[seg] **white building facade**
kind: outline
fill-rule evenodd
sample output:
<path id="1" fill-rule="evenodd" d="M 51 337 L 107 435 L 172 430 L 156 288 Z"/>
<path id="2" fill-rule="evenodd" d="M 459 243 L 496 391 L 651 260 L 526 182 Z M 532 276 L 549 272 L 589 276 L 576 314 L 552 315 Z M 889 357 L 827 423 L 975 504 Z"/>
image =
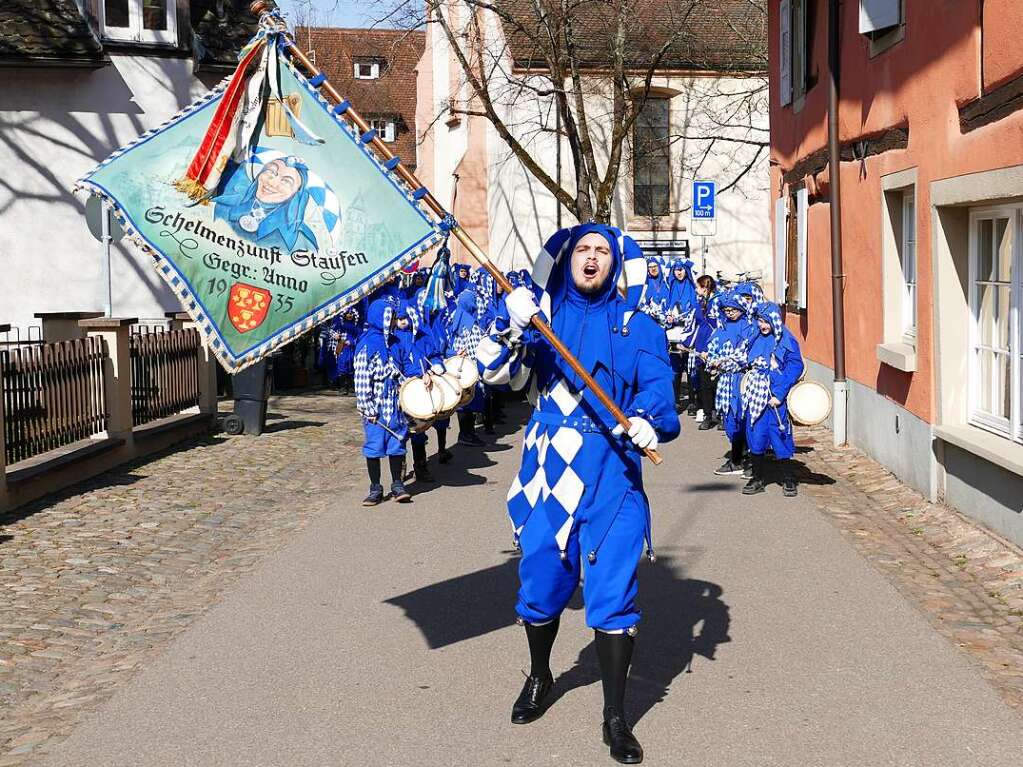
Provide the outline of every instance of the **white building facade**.
<path id="1" fill-rule="evenodd" d="M 88 232 L 83 201 L 71 194 L 75 181 L 119 147 L 157 126 L 206 92 L 232 69 L 238 45 L 251 35 L 253 18 L 243 8 L 248 3 L 206 3 L 177 0 L 142 4 L 140 0 L 108 4 L 100 0 L 13 0 L 0 11 L 0 26 L 17 24 L 22 31 L 14 43 L 0 50 L 0 165 L 4 170 L 0 188 L 0 261 L 3 276 L 0 291 L 0 323 L 10 323 L 22 340 L 38 322 L 37 313 L 104 311 L 107 300 L 105 247 Z M 167 312 L 180 311 L 180 306 L 151 265 L 122 245 L 114 245 L 111 256 L 112 314 L 162 322 Z M 115 8 L 129 11 L 123 18 L 114 15 Z M 166 14 L 156 19 L 154 6 Z"/>
<path id="2" fill-rule="evenodd" d="M 653 253 L 667 245 L 664 255 L 680 254 L 669 246 L 686 243 L 700 273 L 734 275 L 745 272 L 758 273 L 769 296 L 773 287 L 769 192 L 767 92 L 763 73 L 666 70 L 655 73 L 643 113 L 627 140 L 612 206 L 612 221 Z M 489 256 L 504 270 L 528 267 L 544 240 L 560 226 L 576 223 L 551 192 L 524 166 L 489 120 L 448 105 L 471 104 L 471 90 L 440 24 L 430 24 L 419 72 L 419 175 L 478 241 L 488 243 Z M 536 95 L 538 90 L 550 90 L 550 81 L 517 64 L 502 25 L 490 14 L 486 20 L 487 49 L 503 52 L 492 76 L 489 91 L 501 119 L 531 156 L 568 191 L 575 188 L 569 142 L 562 136 L 559 154 L 555 99 Z M 590 115 L 597 162 L 606 167 L 608 138 L 605 134 L 610 101 L 602 93 L 608 79 L 597 72 L 586 80 L 586 113 Z M 691 221 L 692 181 L 714 180 L 719 191 L 714 225 L 694 232 Z M 449 3 L 451 24 L 459 24 L 459 3 Z M 653 151 L 641 152 L 635 147 L 654 145 Z"/>

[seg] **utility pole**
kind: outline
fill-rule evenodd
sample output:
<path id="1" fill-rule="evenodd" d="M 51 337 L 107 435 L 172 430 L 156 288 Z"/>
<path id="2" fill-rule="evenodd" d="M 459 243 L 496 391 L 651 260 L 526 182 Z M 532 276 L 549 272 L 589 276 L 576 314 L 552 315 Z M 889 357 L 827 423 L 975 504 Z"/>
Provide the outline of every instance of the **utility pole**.
<path id="1" fill-rule="evenodd" d="M 844 277 L 842 247 L 840 175 L 841 169 L 839 126 L 840 47 L 841 33 L 839 0 L 829 0 L 828 29 L 829 33 L 828 56 L 829 61 L 828 122 L 828 144 L 830 188 L 831 260 L 832 284 L 834 373 L 833 392 L 833 429 L 834 445 L 839 446 L 847 443 L 847 407 L 848 385 L 846 378 L 845 356 L 844 301 Z"/>

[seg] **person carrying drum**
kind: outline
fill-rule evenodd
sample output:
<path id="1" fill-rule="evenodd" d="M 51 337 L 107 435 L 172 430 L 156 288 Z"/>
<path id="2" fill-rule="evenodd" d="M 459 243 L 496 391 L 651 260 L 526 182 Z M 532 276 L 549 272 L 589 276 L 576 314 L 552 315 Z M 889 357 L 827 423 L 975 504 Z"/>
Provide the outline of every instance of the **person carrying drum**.
<path id="1" fill-rule="evenodd" d="M 765 454 L 768 448 L 772 449 L 777 460 L 785 462 L 781 485 L 785 496 L 792 497 L 797 495 L 797 485 L 789 468 L 789 459 L 795 454 L 795 443 L 786 401 L 789 390 L 796 384 L 803 372 L 804 364 L 798 341 L 784 324 L 780 307 L 776 303 L 760 302 L 754 309 L 754 319 L 758 332 L 752 339 L 747 349 L 747 370 L 743 377 L 741 388 L 741 406 L 743 426 L 752 464 L 751 478 L 741 492 L 748 495 L 765 492 Z"/>
<path id="2" fill-rule="evenodd" d="M 442 358 L 448 347 L 448 322 L 455 303 L 450 300 L 446 301 L 447 307 L 430 309 L 426 307 L 427 288 L 423 288 L 416 294 L 416 306 L 418 310 L 421 326 L 426 334 L 431 337 L 432 345 Z M 433 427 L 437 435 L 438 449 L 438 463 L 447 464 L 453 457 L 451 451 L 447 449 L 447 434 L 450 423 L 449 418 L 435 420 Z"/>
<path id="3" fill-rule="evenodd" d="M 477 292 L 471 284 L 458 295 L 455 308 L 448 325 L 448 346 L 445 353 L 449 356 L 460 355 L 473 359 L 478 345 L 483 335 L 478 318 Z M 476 414 L 483 412 L 485 400 L 482 384 L 478 384 L 475 396 L 470 402 L 458 410 L 459 435 L 458 440 L 459 444 L 472 447 L 482 447 L 485 443 L 475 434 L 475 424 Z"/>
<path id="4" fill-rule="evenodd" d="M 747 317 L 743 300 L 735 291 L 729 291 L 719 301 L 723 319 L 722 325 L 711 336 L 705 358 L 707 367 L 718 374 L 715 402 L 715 409 L 723 422 L 726 434 L 731 444 L 730 456 L 714 473 L 718 475 L 742 475 L 746 447 L 745 431 L 741 419 L 740 389 L 742 373 L 746 366 L 746 352 L 755 331 L 751 322 Z"/>
<path id="5" fill-rule="evenodd" d="M 395 319 L 395 334 L 399 342 L 398 350 L 403 375 L 408 376 L 421 376 L 428 372 L 443 373 L 443 349 L 437 346 L 432 335 L 426 332 L 423 322 L 413 301 L 405 300 L 399 303 Z M 426 452 L 428 438 L 425 431 L 410 433 L 409 440 L 413 456 L 413 469 L 417 482 L 431 483 L 435 481 L 429 471 Z M 440 450 L 445 450 L 447 423 L 445 419 L 442 432 L 438 427 L 438 434 L 444 434 Z"/>
<path id="6" fill-rule="evenodd" d="M 354 379 L 358 410 L 363 417 L 364 437 L 363 454 L 366 459 L 370 483 L 370 493 L 363 501 L 363 506 L 375 506 L 383 500 L 384 494 L 381 482 L 381 459 L 387 457 L 392 481 L 391 494 L 393 499 L 402 503 L 411 501 L 411 496 L 404 487 L 402 472 L 406 452 L 405 443 L 408 431 L 406 419 L 399 406 L 398 398 L 400 381 L 404 374 L 398 339 L 393 335 L 395 305 L 391 298 L 376 298 L 369 306 L 366 329 L 357 343 L 354 364 Z"/>
<path id="7" fill-rule="evenodd" d="M 536 406 L 526 427 L 521 467 L 508 496 L 508 511 L 522 554 L 516 611 L 525 628 L 532 669 L 511 711 L 512 723 L 527 724 L 543 715 L 554 685 L 549 659 L 562 613 L 580 583 L 582 574 L 587 623 L 595 632 L 595 644 L 601 670 L 604 698 L 602 735 L 614 760 L 631 764 L 641 762 L 643 753 L 624 716 L 625 686 L 639 619 L 637 569 L 644 545 L 650 545 L 650 510 L 642 485 L 642 450 L 677 437 L 680 423 L 672 405 L 672 377 L 664 331 L 647 314 L 637 311 L 644 277 L 642 254 L 636 243 L 609 226 L 589 222 L 554 234 L 538 257 L 534 273 L 552 329 L 630 419 L 627 435 L 568 364 L 529 323 L 539 310 L 533 291 L 520 287 L 507 296 L 491 333 L 480 341 L 476 355 L 483 378 L 491 384 L 529 390 Z M 620 297 L 615 286 L 624 272 L 627 298 Z"/>

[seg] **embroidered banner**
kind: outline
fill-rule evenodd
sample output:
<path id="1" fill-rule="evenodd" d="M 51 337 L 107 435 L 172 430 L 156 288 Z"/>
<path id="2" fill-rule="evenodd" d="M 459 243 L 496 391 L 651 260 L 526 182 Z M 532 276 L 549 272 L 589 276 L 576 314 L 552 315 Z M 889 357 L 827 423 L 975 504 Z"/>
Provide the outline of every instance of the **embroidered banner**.
<path id="1" fill-rule="evenodd" d="M 277 51 L 272 35 L 256 76 L 269 66 L 269 98 L 256 100 L 262 113 L 247 145 L 228 158 L 221 154 L 209 190 L 194 182 L 191 190 L 181 182 L 214 126 L 210 124 L 230 86 L 228 81 L 163 125 L 121 149 L 80 180 L 76 188 L 108 199 L 130 242 L 156 261 L 157 269 L 177 295 L 226 369 L 235 373 L 359 300 L 435 243 L 441 232 L 408 186 L 379 161 L 349 122 Z M 250 122 L 251 105 L 243 104 L 237 124 Z"/>

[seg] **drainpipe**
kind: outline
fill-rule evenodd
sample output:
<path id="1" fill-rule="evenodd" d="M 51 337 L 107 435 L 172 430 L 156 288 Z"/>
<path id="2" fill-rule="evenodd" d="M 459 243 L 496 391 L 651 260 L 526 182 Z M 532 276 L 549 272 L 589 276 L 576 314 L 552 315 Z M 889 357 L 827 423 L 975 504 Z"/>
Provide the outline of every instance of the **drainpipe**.
<path id="1" fill-rule="evenodd" d="M 845 365 L 844 290 L 844 280 L 842 250 L 839 127 L 840 42 L 840 0 L 829 0 L 829 14 L 828 18 L 829 40 L 828 48 L 829 66 L 828 143 L 830 182 L 831 260 L 832 286 L 834 362 L 833 403 L 833 434 L 835 447 L 847 443 L 847 406 L 848 388 Z"/>
<path id="2" fill-rule="evenodd" d="M 559 190 L 561 186 L 562 176 L 561 120 L 561 112 L 560 101 L 555 95 L 556 123 L 556 180 Z M 556 211 L 556 225 L 558 231 L 562 228 L 562 203 L 555 197 Z"/>

